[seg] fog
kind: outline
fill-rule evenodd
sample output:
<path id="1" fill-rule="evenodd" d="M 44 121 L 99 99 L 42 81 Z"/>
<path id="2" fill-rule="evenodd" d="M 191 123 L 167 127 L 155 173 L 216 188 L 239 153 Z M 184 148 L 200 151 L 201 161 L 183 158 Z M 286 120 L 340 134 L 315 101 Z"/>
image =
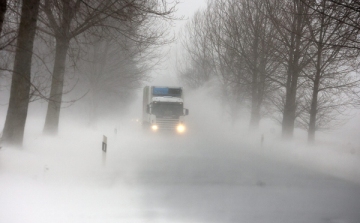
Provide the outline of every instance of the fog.
<path id="1" fill-rule="evenodd" d="M 360 193 L 360 157 L 359 144 L 351 143 L 349 138 L 334 138 L 334 133 L 322 133 L 319 137 L 317 146 L 307 147 L 302 137 L 303 132 L 297 131 L 293 142 L 280 142 L 280 127 L 269 120 L 262 120 L 259 131 L 248 133 L 248 115 L 242 114 L 236 123 L 231 123 L 215 98 L 210 88 L 203 88 L 196 91 L 186 91 L 185 107 L 190 109 L 190 115 L 186 119 L 187 131 L 185 135 L 168 134 L 155 134 L 143 131 L 138 120 L 141 113 L 141 101 L 139 97 L 125 115 L 113 115 L 99 121 L 96 127 L 89 127 L 87 122 L 81 119 L 76 105 L 62 110 L 60 129 L 58 137 L 49 137 L 42 135 L 44 120 L 45 106 L 34 102 L 30 108 L 23 148 L 3 147 L 0 151 L 0 216 L 1 222 L 240 222 L 348 222 L 355 223 L 359 221 Z M 101 151 L 102 135 L 108 136 L 108 148 L 106 154 Z M 354 131 L 350 124 L 348 132 Z M 261 135 L 265 136 L 261 146 Z"/>
<path id="2" fill-rule="evenodd" d="M 234 222 L 257 223 L 360 223 L 360 217 L 360 121 L 359 110 L 349 111 L 348 122 L 328 131 L 317 131 L 315 144 L 307 145 L 307 131 L 295 127 L 293 140 L 282 141 L 281 125 L 267 114 L 263 114 L 258 128 L 250 129 L 250 106 L 248 102 L 241 104 L 234 118 L 229 111 L 229 104 L 223 102 L 228 99 L 222 95 L 216 74 L 195 90 L 189 88 L 177 78 L 178 55 L 184 47 L 178 41 L 157 50 L 165 55 L 160 59 L 150 56 L 155 61 L 141 63 L 142 58 L 148 58 L 139 50 L 140 56 L 130 57 L 111 45 L 107 45 L 109 52 L 116 51 L 107 62 L 105 54 L 100 56 L 104 42 L 99 42 L 97 47 L 87 45 L 89 61 L 77 61 L 77 69 L 67 69 L 65 87 L 58 134 L 50 136 L 43 133 L 48 103 L 43 98 L 30 103 L 26 123 L 23 147 L 0 145 L 0 223 L 46 223 L 50 222 L 89 223 L 110 223 L 114 222 L 139 223 L 147 222 L 162 223 L 217 223 Z M 190 111 L 184 122 L 186 127 L 184 135 L 171 132 L 152 132 L 142 127 L 142 89 L 143 85 L 168 86 L 182 86 L 184 93 L 184 107 Z M 172 29 L 177 33 L 195 11 L 205 5 L 205 1 L 184 0 L 175 14 L 185 20 L 174 20 Z M 0 94 L 0 129 L 4 128 L 9 96 L 9 83 L 3 83 Z M 97 59 L 104 57 L 111 74 L 101 82 L 96 78 L 104 76 L 103 64 L 92 62 L 91 56 Z M 107 137 L 107 152 L 102 151 L 103 136 Z M 152 63 L 160 63 L 152 70 Z M 100 85 L 90 90 L 93 83 Z M 38 72 L 45 76 L 49 74 Z"/>

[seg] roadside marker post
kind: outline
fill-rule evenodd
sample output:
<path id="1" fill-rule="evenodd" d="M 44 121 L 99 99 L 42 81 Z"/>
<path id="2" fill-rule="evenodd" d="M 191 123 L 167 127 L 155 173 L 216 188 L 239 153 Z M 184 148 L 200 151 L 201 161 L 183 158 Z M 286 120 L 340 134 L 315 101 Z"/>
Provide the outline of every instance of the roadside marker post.
<path id="1" fill-rule="evenodd" d="M 102 158 L 103 164 L 105 167 L 106 162 L 106 158 L 107 146 L 107 138 L 104 134 L 103 136 L 102 147 L 103 154 L 102 152 Z"/>
<path id="2" fill-rule="evenodd" d="M 105 154 L 107 150 L 107 138 L 104 134 L 103 136 L 102 149 L 102 150 Z"/>

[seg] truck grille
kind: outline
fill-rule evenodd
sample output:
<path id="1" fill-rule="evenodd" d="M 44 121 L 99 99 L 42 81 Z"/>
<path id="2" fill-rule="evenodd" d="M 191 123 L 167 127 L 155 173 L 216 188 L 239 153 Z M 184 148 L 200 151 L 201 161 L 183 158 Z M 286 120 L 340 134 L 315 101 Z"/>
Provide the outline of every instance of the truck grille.
<path id="1" fill-rule="evenodd" d="M 159 119 L 159 117 L 156 121 L 157 126 L 158 124 L 159 130 L 175 130 L 177 125 L 178 125 L 179 121 L 178 119 Z"/>

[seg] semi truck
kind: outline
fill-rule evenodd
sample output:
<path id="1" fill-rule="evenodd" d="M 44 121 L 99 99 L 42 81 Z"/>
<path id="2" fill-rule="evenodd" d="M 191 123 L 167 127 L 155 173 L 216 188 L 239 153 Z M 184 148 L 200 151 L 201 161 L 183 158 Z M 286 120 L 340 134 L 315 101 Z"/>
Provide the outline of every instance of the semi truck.
<path id="1" fill-rule="evenodd" d="M 184 98 L 183 89 L 180 87 L 156 86 L 145 86 L 143 90 L 143 109 L 142 124 L 143 128 L 154 132 L 165 131 L 172 131 L 181 134 L 185 133 L 186 127 L 184 121 L 184 117 L 189 114 L 189 110 L 184 107 Z"/>

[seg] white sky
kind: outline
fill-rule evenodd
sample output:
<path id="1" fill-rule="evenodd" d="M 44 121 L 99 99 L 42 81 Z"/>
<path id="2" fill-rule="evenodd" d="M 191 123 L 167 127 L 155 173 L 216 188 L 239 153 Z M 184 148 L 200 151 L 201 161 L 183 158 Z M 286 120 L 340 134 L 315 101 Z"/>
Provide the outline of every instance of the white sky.
<path id="1" fill-rule="evenodd" d="M 161 64 L 160 69 L 156 70 L 152 73 L 153 79 L 150 84 L 152 85 L 175 86 L 179 86 L 176 76 L 175 60 L 176 50 L 176 46 L 177 42 L 175 42 L 169 46 L 166 46 L 165 49 L 170 49 L 170 52 L 166 52 L 170 55 L 167 56 L 165 61 Z M 180 0 L 179 4 L 177 5 L 177 9 L 175 15 L 178 18 L 183 18 L 180 20 L 174 21 L 173 29 L 177 39 L 178 37 L 178 33 L 180 30 L 189 20 L 197 10 L 206 6 L 206 0 Z"/>
<path id="2" fill-rule="evenodd" d="M 204 0 L 181 0 L 177 7 L 177 10 L 176 15 L 180 16 L 191 17 L 197 9 L 198 9 L 205 6 L 206 5 L 206 1 Z"/>

